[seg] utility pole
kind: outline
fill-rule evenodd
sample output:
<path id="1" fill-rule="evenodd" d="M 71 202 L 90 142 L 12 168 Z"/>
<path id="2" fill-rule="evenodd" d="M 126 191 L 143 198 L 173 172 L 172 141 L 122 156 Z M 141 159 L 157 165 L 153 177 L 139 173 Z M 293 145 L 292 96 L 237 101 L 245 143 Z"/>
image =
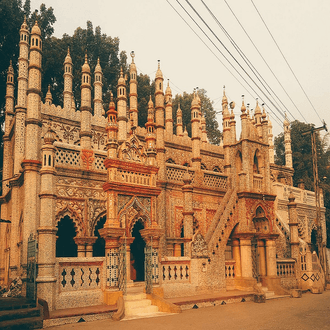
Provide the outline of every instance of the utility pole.
<path id="1" fill-rule="evenodd" d="M 325 249 L 325 245 L 323 242 L 322 235 L 321 216 L 320 195 L 319 178 L 318 173 L 317 156 L 316 133 L 322 130 L 328 131 L 326 124 L 323 120 L 323 126 L 316 128 L 312 127 L 312 128 L 300 134 L 303 136 L 310 134 L 311 135 L 312 149 L 313 173 L 314 185 L 315 195 L 316 215 L 317 237 L 317 243 L 319 255 L 319 259 L 325 275 L 325 280 L 327 275 L 327 267 Z"/>

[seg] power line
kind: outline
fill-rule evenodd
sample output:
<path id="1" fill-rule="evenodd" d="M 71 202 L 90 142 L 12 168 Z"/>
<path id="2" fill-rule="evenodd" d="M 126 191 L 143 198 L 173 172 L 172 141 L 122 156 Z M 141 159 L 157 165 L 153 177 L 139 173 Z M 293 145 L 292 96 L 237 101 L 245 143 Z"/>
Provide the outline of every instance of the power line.
<path id="1" fill-rule="evenodd" d="M 307 122 L 303 115 L 300 111 L 299 109 L 288 93 L 275 74 L 255 44 L 243 26 L 229 5 L 226 0 L 224 0 L 228 7 L 239 24 L 243 30 L 262 59 L 266 65 L 277 81 L 290 100 L 297 110 L 302 117 L 305 121 L 307 124 Z"/>
<path id="2" fill-rule="evenodd" d="M 233 65 L 217 46 L 210 38 L 207 34 L 194 19 L 187 11 L 178 0 L 176 0 L 177 2 L 190 18 L 197 26 L 208 39 L 212 44 L 220 53 L 226 60 L 229 64 L 256 95 L 258 95 L 258 94 L 242 75 Z M 273 117 L 278 124 L 278 125 L 282 127 L 281 120 L 271 108 L 269 108 L 272 113 L 273 113 L 274 117 Z M 217 58 L 224 66 L 233 76 L 242 86 L 244 88 L 246 88 L 233 74 L 223 63 L 214 53 L 213 50 L 212 52 Z M 182 17 L 172 5 L 170 4 L 171 6 L 193 31 L 206 46 L 205 42 L 196 34 L 196 33 L 190 26 Z M 268 98 L 263 92 L 260 88 L 259 88 L 264 95 Z M 253 95 L 248 91 L 248 92 L 253 98 Z M 251 80 L 256 84 L 252 78 L 250 77 Z M 274 118 L 277 117 L 278 121 Z M 211 49 L 208 47 L 207 45 L 208 49 Z M 168 0 L 167 1 L 169 4 Z"/>
<path id="3" fill-rule="evenodd" d="M 308 100 L 310 104 L 314 110 L 321 122 L 323 122 L 322 121 L 318 113 L 312 103 L 305 91 L 295 74 L 287 60 L 280 48 L 272 34 L 257 8 L 253 1 L 254 0 L 251 0 L 252 3 L 258 14 L 265 26 L 267 30 L 272 38 L 274 42 L 281 54 L 291 71 L 297 82 Z"/>
<path id="4" fill-rule="evenodd" d="M 285 118 L 285 116 L 280 109 L 278 109 L 265 93 L 240 64 L 232 54 L 216 35 L 214 32 L 208 25 L 205 21 L 198 13 L 195 9 L 189 2 L 188 0 L 186 0 L 186 1 L 191 8 L 192 8 L 195 13 L 208 28 L 214 36 L 219 42 L 226 50 L 238 65 L 262 93 L 270 102 L 281 115 Z M 176 0 L 188 15 L 201 30 L 204 34 L 211 42 L 227 61 L 247 84 L 253 90 L 255 94 L 259 96 L 258 94 L 253 88 L 246 80 L 238 71 L 228 59 L 214 43 L 206 33 L 198 24 L 187 11 L 179 2 L 180 1 Z M 272 112 L 279 120 L 281 122 L 280 118 L 276 115 L 270 107 L 269 108 Z"/>
<path id="5" fill-rule="evenodd" d="M 201 1 L 209 13 L 224 33 L 227 37 L 233 46 L 244 61 L 269 94 L 269 95 L 273 97 L 269 90 L 272 92 L 286 110 L 289 112 L 293 119 L 296 119 L 293 115 L 277 95 L 276 93 L 269 85 L 259 72 L 237 44 L 217 18 L 203 0 L 201 0 Z M 275 99 L 274 101 L 279 107 L 279 105 Z"/>

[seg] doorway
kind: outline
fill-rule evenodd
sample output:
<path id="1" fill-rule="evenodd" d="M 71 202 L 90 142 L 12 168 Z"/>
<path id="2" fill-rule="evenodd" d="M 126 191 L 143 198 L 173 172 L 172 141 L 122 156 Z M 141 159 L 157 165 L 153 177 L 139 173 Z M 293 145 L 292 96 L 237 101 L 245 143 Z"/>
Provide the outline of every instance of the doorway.
<path id="1" fill-rule="evenodd" d="M 140 230 L 144 229 L 144 226 L 140 218 L 135 224 L 132 230 L 132 237 L 134 237 L 134 241 L 130 246 L 131 253 L 130 256 L 131 260 L 130 264 L 131 270 L 130 268 L 131 279 L 136 282 L 145 280 L 145 243 L 141 235 Z"/>

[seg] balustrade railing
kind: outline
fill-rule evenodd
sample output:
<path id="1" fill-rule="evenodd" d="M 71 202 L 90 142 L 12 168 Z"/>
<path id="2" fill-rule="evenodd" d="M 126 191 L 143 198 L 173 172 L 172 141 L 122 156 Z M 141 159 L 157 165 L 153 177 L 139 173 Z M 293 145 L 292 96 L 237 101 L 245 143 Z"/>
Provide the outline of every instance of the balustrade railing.
<path id="1" fill-rule="evenodd" d="M 189 170 L 187 167 L 174 164 L 167 164 L 166 167 L 166 177 L 167 181 L 172 181 L 180 183 L 183 183 L 183 179 L 182 181 L 184 175 L 187 171 L 187 169 L 193 183 L 194 177 L 194 172 L 193 170 L 189 168 Z"/>
<path id="2" fill-rule="evenodd" d="M 162 279 L 163 283 L 186 283 L 190 282 L 190 259 L 189 259 L 182 257 L 167 257 L 165 261 L 164 258 L 161 262 L 162 275 Z"/>
<path id="3" fill-rule="evenodd" d="M 226 189 L 227 187 L 227 177 L 219 173 L 212 173 L 204 171 L 204 185 L 209 187 L 214 188 Z"/>
<path id="4" fill-rule="evenodd" d="M 76 258 L 57 258 L 57 274 L 59 290 L 60 292 L 64 292 L 82 290 L 100 289 L 104 287 L 104 272 L 103 268 L 104 262 L 104 258 L 93 258 L 94 260 L 85 261 L 79 260 Z"/>
<path id="5" fill-rule="evenodd" d="M 235 278 L 236 274 L 235 273 L 235 260 L 226 260 L 225 263 L 225 275 L 226 279 L 231 279 Z"/>
<path id="6" fill-rule="evenodd" d="M 61 148 L 57 147 L 57 149 L 55 157 L 55 165 L 57 166 L 74 167 L 78 168 L 81 166 L 81 162 L 80 151 Z"/>
<path id="7" fill-rule="evenodd" d="M 283 259 L 279 260 L 278 258 L 277 263 L 277 275 L 282 278 L 293 277 L 297 276 L 296 275 L 295 268 L 295 261 L 291 259 L 286 259 L 288 260 Z"/>
<path id="8" fill-rule="evenodd" d="M 117 169 L 117 181 L 119 181 L 127 183 L 137 184 L 149 186 L 153 184 L 154 187 L 155 183 L 152 175 L 148 174 L 132 172 L 127 170 Z"/>

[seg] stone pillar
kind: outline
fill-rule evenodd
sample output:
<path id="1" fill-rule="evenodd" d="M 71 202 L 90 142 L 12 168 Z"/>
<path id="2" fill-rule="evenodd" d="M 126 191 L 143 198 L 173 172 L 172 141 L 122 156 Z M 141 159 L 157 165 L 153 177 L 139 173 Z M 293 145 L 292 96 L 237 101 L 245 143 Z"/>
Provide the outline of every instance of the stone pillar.
<path id="1" fill-rule="evenodd" d="M 251 243 L 251 239 L 249 238 L 241 238 L 240 241 L 241 262 L 242 277 L 251 278 L 252 278 L 253 274 L 252 273 L 252 258 Z"/>
<path id="2" fill-rule="evenodd" d="M 74 240 L 77 245 L 77 256 L 78 258 L 85 257 L 93 257 L 93 245 L 97 239 L 97 237 L 75 237 Z"/>
<path id="3" fill-rule="evenodd" d="M 236 277 L 240 277 L 242 276 L 241 265 L 240 245 L 240 243 L 238 239 L 233 239 L 232 242 L 232 251 L 233 257 L 235 261 L 235 271 Z"/>
<path id="4" fill-rule="evenodd" d="M 184 238 L 189 240 L 185 243 L 184 252 L 185 256 L 187 257 L 191 257 L 191 242 L 193 234 L 193 195 L 192 197 L 193 192 L 193 188 L 191 185 L 191 181 L 190 176 L 188 172 L 186 172 L 183 177 L 184 185 L 182 188 L 183 193 L 184 197 L 184 209 L 183 214 L 184 220 L 183 218 L 184 230 Z"/>
<path id="5" fill-rule="evenodd" d="M 42 148 L 42 167 L 40 171 L 41 180 L 40 203 L 40 221 L 38 229 L 38 275 L 37 279 L 38 287 L 38 298 L 41 298 L 47 301 L 50 310 L 55 309 L 55 286 L 56 282 L 55 267 L 56 245 L 56 237 L 57 229 L 55 226 L 55 199 L 56 201 L 55 188 L 56 171 L 55 168 L 55 155 L 56 149 L 53 144 L 56 138 L 55 134 L 49 128 L 44 137 L 44 144 Z"/>
<path id="6" fill-rule="evenodd" d="M 267 276 L 277 276 L 277 272 L 276 255 L 276 249 L 275 240 L 273 239 L 267 239 L 266 242 L 266 260 L 267 272 Z"/>
<path id="7" fill-rule="evenodd" d="M 294 258 L 297 262 L 299 259 L 299 240 L 297 214 L 297 208 L 296 210 L 297 205 L 295 202 L 295 198 L 292 192 L 291 192 L 289 196 L 289 201 L 288 205 L 289 211 L 289 217 L 290 237 L 291 257 L 292 258 Z"/>
<path id="8" fill-rule="evenodd" d="M 262 276 L 266 276 L 267 273 L 266 268 L 266 261 L 265 248 L 265 244 L 263 240 L 258 240 L 258 245 L 259 263 L 259 275 Z"/>
<path id="9" fill-rule="evenodd" d="M 174 243 L 174 256 L 176 257 L 180 257 L 181 255 L 181 244 L 176 243 L 175 245 Z"/>

